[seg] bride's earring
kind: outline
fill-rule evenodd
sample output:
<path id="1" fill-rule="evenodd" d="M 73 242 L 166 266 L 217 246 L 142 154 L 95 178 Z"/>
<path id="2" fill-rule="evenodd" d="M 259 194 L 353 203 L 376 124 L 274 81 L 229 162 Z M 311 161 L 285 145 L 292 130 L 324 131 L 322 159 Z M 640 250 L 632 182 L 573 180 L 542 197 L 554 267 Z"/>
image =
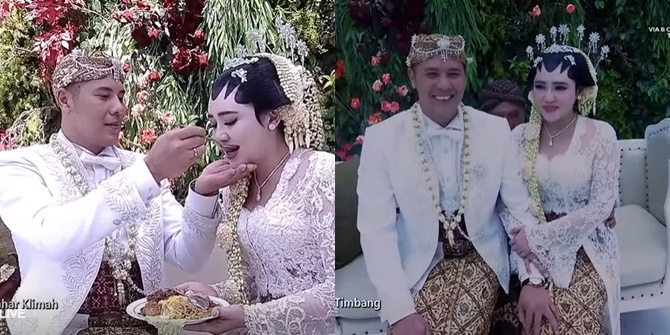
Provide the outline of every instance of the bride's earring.
<path id="1" fill-rule="evenodd" d="M 274 131 L 276 128 L 277 127 L 276 124 L 271 124 L 273 123 L 269 124 L 268 128 L 270 131 Z"/>

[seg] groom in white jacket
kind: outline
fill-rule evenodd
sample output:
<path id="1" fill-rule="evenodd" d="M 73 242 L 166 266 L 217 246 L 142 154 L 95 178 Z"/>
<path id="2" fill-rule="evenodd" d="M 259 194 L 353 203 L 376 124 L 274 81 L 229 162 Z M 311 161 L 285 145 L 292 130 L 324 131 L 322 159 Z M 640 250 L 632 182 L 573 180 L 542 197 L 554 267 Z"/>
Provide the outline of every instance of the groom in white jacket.
<path id="1" fill-rule="evenodd" d="M 52 89 L 62 115 L 61 131 L 52 137 L 48 144 L 0 152 L 0 216 L 11 232 L 17 251 L 22 282 L 13 299 L 21 309 L 25 300 L 41 303 L 41 307 L 25 310 L 25 318 L 6 318 L 12 335 L 104 334 L 153 334 L 157 332 L 142 322 L 135 322 L 125 314 L 127 304 L 159 288 L 166 260 L 186 271 L 194 271 L 204 264 L 213 249 L 216 229 L 221 217 L 216 192 L 252 170 L 254 166 L 233 169 L 219 162 L 210 164 L 190 187 L 184 208 L 172 196 L 167 178 L 179 177 L 205 153 L 205 130 L 192 126 L 168 132 L 157 139 L 147 156 L 114 147 L 118 140 L 127 109 L 124 103 L 124 74 L 120 61 L 104 55 L 74 51 L 58 63 L 52 77 Z"/>
<path id="2" fill-rule="evenodd" d="M 514 226 L 537 224 L 537 219 L 528 211 L 531 203 L 516 157 L 519 153 L 504 119 L 478 111 L 461 103 L 466 84 L 465 40 L 460 36 L 420 35 L 414 37 L 407 62 L 410 79 L 419 96 L 419 101 L 412 108 L 367 129 L 361 156 L 358 190 L 358 225 L 361 235 L 361 243 L 369 276 L 382 302 L 380 316 L 388 324 L 393 335 L 454 335 L 459 334 L 488 335 L 500 286 L 507 293 L 510 279 L 510 261 L 508 235 Z M 528 274 L 523 260 L 513 253 L 511 267 L 517 269 L 522 281 L 540 287 L 544 284 L 544 278 L 532 264 Z M 501 219 L 496 209 L 498 199 L 507 206 L 511 214 Z M 548 303 L 548 293 L 541 302 Z"/>

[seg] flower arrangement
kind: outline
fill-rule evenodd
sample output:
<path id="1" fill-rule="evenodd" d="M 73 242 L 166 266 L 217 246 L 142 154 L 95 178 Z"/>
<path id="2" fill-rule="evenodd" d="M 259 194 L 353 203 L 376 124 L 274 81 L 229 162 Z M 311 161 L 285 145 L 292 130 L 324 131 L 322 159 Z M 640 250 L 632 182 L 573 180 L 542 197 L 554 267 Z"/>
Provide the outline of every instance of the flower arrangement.
<path id="1" fill-rule="evenodd" d="M 407 79 L 394 80 L 389 72 L 384 72 L 382 65 L 388 52 L 380 51 L 370 58 L 369 66 L 371 70 L 377 78 L 369 85 L 370 93 L 367 97 L 352 97 L 349 102 L 349 108 L 357 117 L 364 118 L 364 127 L 370 126 L 380 122 L 394 115 L 402 110 L 411 106 L 411 98 L 408 96 L 409 90 L 406 83 Z M 353 142 L 349 143 L 345 142 L 340 142 L 336 153 L 340 160 L 348 160 L 352 158 L 352 152 L 357 151 L 364 141 L 364 135 L 358 135 Z M 365 99 L 368 106 L 375 106 L 374 110 L 363 110 L 361 107 L 361 99 Z M 344 77 L 344 72 L 342 70 L 340 79 Z M 340 59 L 341 64 L 341 68 L 345 67 Z"/>

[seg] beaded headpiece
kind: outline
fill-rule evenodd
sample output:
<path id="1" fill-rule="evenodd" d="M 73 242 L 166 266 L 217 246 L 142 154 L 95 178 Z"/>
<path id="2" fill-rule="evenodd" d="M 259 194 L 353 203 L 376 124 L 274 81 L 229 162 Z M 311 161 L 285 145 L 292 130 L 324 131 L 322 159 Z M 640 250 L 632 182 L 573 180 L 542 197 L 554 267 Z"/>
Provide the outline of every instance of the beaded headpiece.
<path id="1" fill-rule="evenodd" d="M 122 63 L 119 59 L 101 53 L 84 51 L 79 49 L 75 49 L 69 54 L 64 57 L 57 63 L 52 76 L 52 92 L 76 83 L 101 79 L 111 75 L 117 82 L 123 82 L 125 78 Z"/>
<path id="2" fill-rule="evenodd" d="M 407 66 L 410 67 L 436 56 L 440 56 L 445 61 L 451 59 L 467 64 L 467 58 L 465 52 L 465 39 L 461 36 L 449 36 L 438 34 L 432 34 L 428 35 L 422 34 L 412 36 L 410 50 L 406 62 Z"/>
<path id="3" fill-rule="evenodd" d="M 308 51 L 305 42 L 296 38 L 294 27 L 277 17 L 275 24 L 282 40 L 272 51 L 267 44 L 264 34 L 256 29 L 251 31 L 246 35 L 252 47 L 248 48 L 239 45 L 236 49 L 236 57 L 224 60 L 224 71 L 233 69 L 231 76 L 239 78 L 241 82 L 246 82 L 247 71 L 240 66 L 256 63 L 261 58 L 268 59 L 275 66 L 283 92 L 292 103 L 279 108 L 278 112 L 283 123 L 285 140 L 291 152 L 298 147 L 320 149 L 324 144 L 323 126 L 321 116 L 320 105 L 317 100 L 318 93 L 318 87 L 311 74 L 303 67 Z"/>
<path id="4" fill-rule="evenodd" d="M 553 43 L 548 47 L 545 35 L 539 33 L 535 39 L 538 50 L 541 50 L 542 54 L 559 53 L 569 53 L 563 57 L 573 65 L 575 65 L 575 55 L 583 57 L 588 67 L 590 75 L 596 85 L 583 89 L 580 95 L 579 106 L 579 112 L 585 115 L 596 112 L 596 101 L 598 90 L 596 69 L 602 60 L 606 58 L 610 50 L 606 44 L 599 48 L 600 35 L 596 32 L 592 32 L 589 36 L 588 41 L 588 48 L 585 52 L 580 48 L 584 37 L 585 28 L 582 24 L 577 27 L 577 41 L 576 46 L 572 46 L 568 45 L 570 38 L 570 29 L 567 24 L 562 24 L 557 28 L 553 26 L 550 30 L 550 35 Z M 533 67 L 537 67 L 542 60 L 542 55 L 538 56 L 534 58 L 534 50 L 532 46 L 528 46 L 526 52 L 529 58 L 533 60 Z M 533 102 L 532 95 L 529 93 L 529 99 Z"/>

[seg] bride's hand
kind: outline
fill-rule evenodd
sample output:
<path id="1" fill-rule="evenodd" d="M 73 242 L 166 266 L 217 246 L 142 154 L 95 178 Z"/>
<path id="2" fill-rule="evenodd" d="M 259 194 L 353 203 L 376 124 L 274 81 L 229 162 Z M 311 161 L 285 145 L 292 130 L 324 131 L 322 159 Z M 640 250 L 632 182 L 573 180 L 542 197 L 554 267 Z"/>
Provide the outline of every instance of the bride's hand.
<path id="1" fill-rule="evenodd" d="M 200 175 L 195 181 L 194 190 L 197 193 L 203 195 L 208 195 L 216 193 L 219 189 L 227 187 L 253 172 L 256 168 L 256 165 L 252 164 L 240 164 L 239 166 L 233 167 L 227 160 L 223 159 L 212 162 L 204 168 Z"/>
<path id="2" fill-rule="evenodd" d="M 510 245 L 513 251 L 517 253 L 520 257 L 524 258 L 528 258 L 532 253 L 529 247 L 527 238 L 526 237 L 526 232 L 525 227 L 517 227 L 510 230 L 513 236 L 510 241 Z"/>
<path id="3" fill-rule="evenodd" d="M 187 291 L 191 291 L 197 294 L 208 296 L 218 296 L 217 292 L 211 287 L 205 284 L 198 282 L 185 282 L 175 287 L 176 290 Z"/>

